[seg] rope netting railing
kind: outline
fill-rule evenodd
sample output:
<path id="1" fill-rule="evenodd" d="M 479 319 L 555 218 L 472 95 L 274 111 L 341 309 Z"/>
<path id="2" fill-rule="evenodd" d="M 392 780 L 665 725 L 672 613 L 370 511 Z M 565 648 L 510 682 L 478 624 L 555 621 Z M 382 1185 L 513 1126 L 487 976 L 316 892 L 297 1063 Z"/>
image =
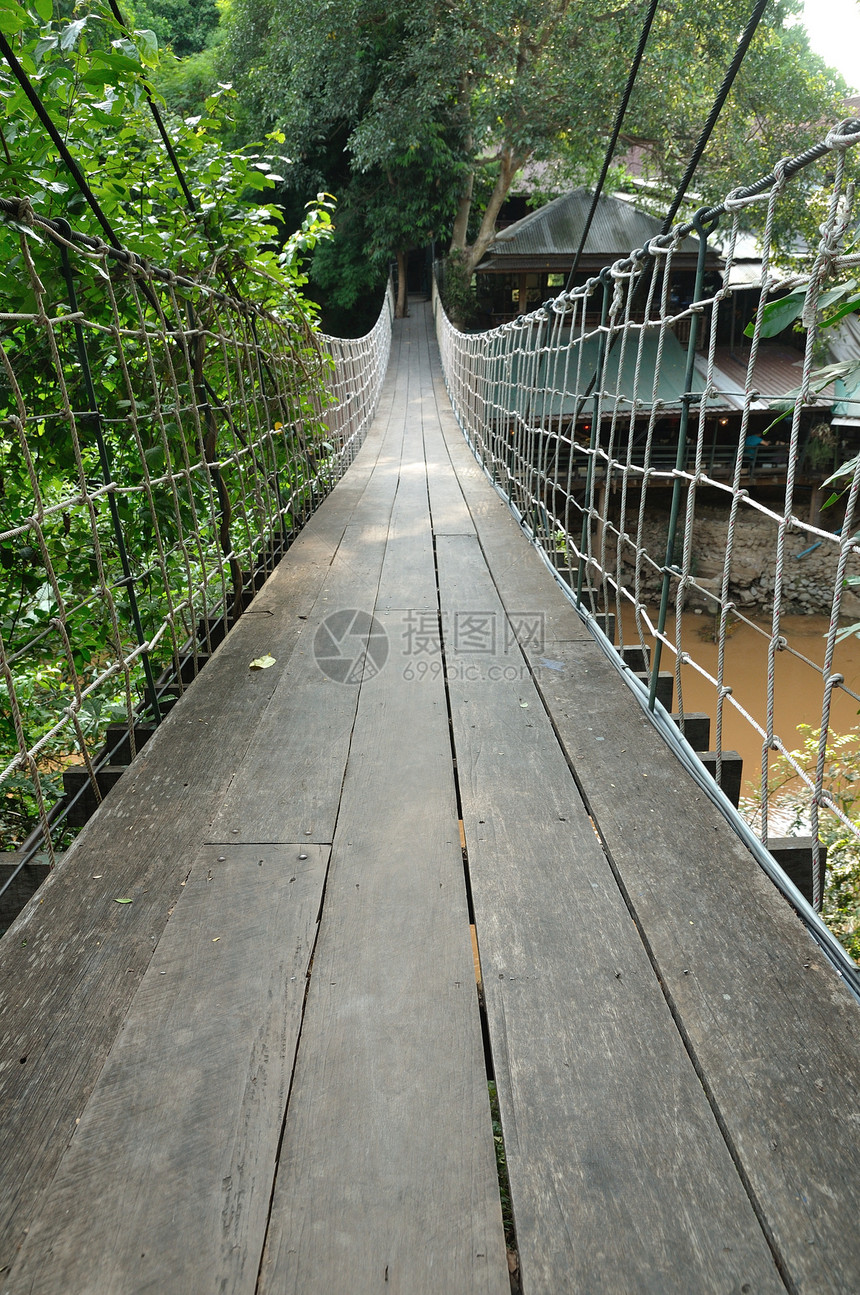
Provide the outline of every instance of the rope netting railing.
<path id="1" fill-rule="evenodd" d="M 479 335 L 457 331 L 437 303 L 437 329 L 446 379 L 456 414 L 472 450 L 582 609 L 599 615 L 620 653 L 640 650 L 652 712 L 663 693 L 661 663 L 672 662 L 675 721 L 683 732 L 693 712 L 710 712 L 714 776 L 723 785 L 730 757 L 726 737 L 739 720 L 752 737 L 761 765 L 745 808 L 762 842 L 802 830 L 813 838 L 814 906 L 821 907 L 825 852 L 819 848 L 822 815 L 856 843 L 860 832 L 851 808 L 853 771 L 834 757 L 833 741 L 851 744 L 860 697 L 860 673 L 839 668 L 847 630 L 860 616 L 850 585 L 860 577 L 857 495 L 860 488 L 860 333 L 849 311 L 836 327 L 833 302 L 853 304 L 860 253 L 846 158 L 860 141 L 860 122 L 852 119 L 801 158 L 783 161 L 765 181 L 732 192 L 725 201 L 529 313 Z M 826 158 L 827 171 L 812 197 L 823 214 L 819 241 L 804 263 L 776 256 L 773 231 L 806 163 Z M 805 753 L 798 752 L 797 721 L 785 723 L 779 687 L 803 696 L 815 719 Z M 741 630 L 765 662 L 761 676 L 752 682 L 733 648 Z M 767 209 L 756 252 L 750 253 L 749 208 Z M 824 617 L 814 639 L 794 632 L 812 610 Z M 836 704 L 851 717 L 834 730 Z M 803 330 L 784 332 L 796 317 Z"/>
<path id="2" fill-rule="evenodd" d="M 42 219 L 27 202 L 0 200 L 5 242 L 27 308 L 0 314 L 0 795 L 0 850 L 14 851 L 17 870 L 39 851 L 49 863 L 74 830 L 77 802 L 104 796 L 103 770 L 123 747 L 125 763 L 198 672 L 313 511 L 356 456 L 376 406 L 390 350 L 392 307 L 390 290 L 372 333 L 353 341 L 317 334 L 299 309 L 284 319 L 72 230 L 65 222 Z M 0 891 L 13 880 L 8 871 L 0 876 Z"/>

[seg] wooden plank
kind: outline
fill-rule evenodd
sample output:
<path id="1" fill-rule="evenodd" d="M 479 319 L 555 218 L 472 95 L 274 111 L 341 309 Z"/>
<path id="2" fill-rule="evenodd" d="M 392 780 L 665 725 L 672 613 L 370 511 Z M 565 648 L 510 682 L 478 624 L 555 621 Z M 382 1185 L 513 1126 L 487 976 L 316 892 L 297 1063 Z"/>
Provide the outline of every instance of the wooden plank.
<path id="1" fill-rule="evenodd" d="M 475 534 L 475 526 L 456 475 L 453 471 L 441 424 L 438 387 L 435 380 L 438 364 L 428 376 L 424 438 L 432 521 L 434 534 Z M 454 419 L 450 404 L 445 393 L 447 416 Z"/>
<path id="2" fill-rule="evenodd" d="M 343 610 L 375 604 L 387 528 L 387 516 L 383 524 L 373 529 L 367 526 L 353 527 L 340 549 L 313 606 L 309 608 L 300 634 L 274 694 L 207 833 L 208 841 L 273 842 L 294 839 L 331 842 L 359 691 L 325 676 L 315 658 L 315 640 L 326 618 Z"/>
<path id="3" fill-rule="evenodd" d="M 0 942 L 0 1274 L 7 1268 L 67 1145 L 175 903 L 202 839 L 270 700 L 330 566 L 333 546 L 339 543 L 364 492 L 379 453 L 385 425 L 377 420 L 349 474 L 317 512 L 245 615 L 218 650 L 206 670 L 147 745 L 103 809 L 88 824 L 65 858 Z M 264 652 L 276 657 L 276 665 L 267 671 L 249 672 L 249 662 Z M 133 905 L 117 906 L 116 897 L 134 897 Z"/>
<path id="4" fill-rule="evenodd" d="M 233 846 L 204 849 L 197 858 L 125 1022 L 4 1290 L 75 1295 L 144 1292 L 254 1292 L 264 1238 L 281 1126 L 287 1098 L 329 852 L 325 847 L 300 845 L 261 847 Z"/>
<path id="5" fill-rule="evenodd" d="M 448 415 L 440 420 L 450 460 L 466 501 L 485 556 L 499 590 L 504 590 L 506 605 L 526 623 L 541 627 L 534 638 L 535 645 L 548 640 L 578 639 L 591 641 L 588 629 L 572 609 L 569 601 L 548 569 L 535 553 L 505 502 L 493 488 L 468 446 L 453 416 L 441 374 L 437 373 L 435 386 L 438 407 L 442 410 L 444 401 L 448 406 Z"/>
<path id="6" fill-rule="evenodd" d="M 330 627 L 338 635 L 342 627 L 329 619 L 351 611 L 365 614 L 375 607 L 392 514 L 399 487 L 401 447 L 408 390 L 406 386 L 390 411 L 383 446 L 367 484 L 338 545 L 312 607 L 307 608 L 302 631 L 270 705 L 208 831 L 208 841 L 267 842 L 301 839 L 323 843 L 332 840 L 358 698 L 358 688 L 325 674 L 317 659 L 317 648 Z M 360 642 L 351 635 L 340 644 L 351 643 L 356 651 Z"/>
<path id="7" fill-rule="evenodd" d="M 549 653 L 565 664 L 563 672 L 532 663 L 541 692 L 654 959 L 654 963 L 754 1199 L 791 1290 L 855 1292 L 860 1284 L 860 1118 L 860 1037 L 857 1002 L 747 850 L 659 738 L 630 692 L 617 684 L 614 669 L 596 646 L 550 643 Z"/>
<path id="8" fill-rule="evenodd" d="M 783 1289 L 763 1235 L 689 1057 L 522 658 L 516 678 L 501 651 L 470 659 L 451 642 L 446 647 L 451 707 L 476 924 L 525 1292 L 672 1292 Z M 483 609 L 503 613 L 476 541 L 461 536 L 436 541 L 442 610 Z"/>
<path id="9" fill-rule="evenodd" d="M 304 1295 L 363 1295 L 371 1290 L 413 1295 L 447 1292 L 509 1292 L 482 1050 L 443 680 L 440 669 L 419 684 L 388 664 L 378 676 L 363 683 L 333 849 L 331 869 L 273 1202 L 272 1219 L 260 1281 L 260 1292 L 296 1291 Z M 405 547 L 414 566 L 426 552 L 426 490 L 423 516 L 413 515 L 412 529 L 394 527 L 379 592 L 382 605 L 401 587 L 398 567 Z M 407 460 L 400 477 L 410 481 Z"/>

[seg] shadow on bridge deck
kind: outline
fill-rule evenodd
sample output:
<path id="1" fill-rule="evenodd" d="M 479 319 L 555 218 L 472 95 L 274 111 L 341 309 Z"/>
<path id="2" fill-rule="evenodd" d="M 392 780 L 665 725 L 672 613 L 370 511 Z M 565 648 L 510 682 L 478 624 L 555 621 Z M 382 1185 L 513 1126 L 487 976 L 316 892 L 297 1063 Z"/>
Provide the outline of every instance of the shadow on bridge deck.
<path id="1" fill-rule="evenodd" d="M 399 327 L 381 409 L 361 454 L 207 667 L 0 944 L 0 1200 L 0 1286 L 6 1292 L 298 1292 L 309 1295 L 506 1292 L 509 1283 L 487 1093 L 488 1062 L 498 1084 L 524 1292 L 856 1292 L 860 1287 L 860 1056 L 857 1005 L 780 896 L 655 733 L 471 459 L 447 405 L 423 306 Z M 470 943 L 470 920 L 478 932 L 488 1043 L 485 1054 Z M 276 660 L 268 670 L 248 669 L 263 654 Z"/>

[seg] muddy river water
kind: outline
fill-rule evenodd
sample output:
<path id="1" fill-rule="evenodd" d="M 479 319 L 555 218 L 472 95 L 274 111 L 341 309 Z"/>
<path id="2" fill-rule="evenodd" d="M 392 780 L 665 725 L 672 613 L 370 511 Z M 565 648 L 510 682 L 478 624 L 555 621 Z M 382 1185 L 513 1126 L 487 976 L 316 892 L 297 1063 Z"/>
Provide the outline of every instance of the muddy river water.
<path id="1" fill-rule="evenodd" d="M 822 678 L 820 669 L 826 651 L 827 618 L 818 616 L 789 616 L 782 619 L 781 632 L 795 652 L 818 665 L 818 671 L 788 651 L 777 653 L 775 667 L 775 731 L 789 748 L 801 745 L 802 736 L 797 734 L 797 725 L 821 726 Z M 740 622 L 735 625 L 726 642 L 725 683 L 733 688 L 733 696 L 764 728 L 766 719 L 768 643 L 771 629 L 770 618 L 762 618 L 752 627 Z M 744 758 L 744 782 L 751 778 L 758 781 L 761 759 L 761 737 L 729 702 L 724 708 L 723 748 L 737 750 Z M 717 672 L 718 648 L 713 639 L 713 617 L 686 612 L 682 619 L 682 647 L 715 679 Z M 706 712 L 711 716 L 711 746 L 715 745 L 716 696 L 714 685 L 688 664 L 681 670 L 684 710 Z M 860 693 L 860 639 L 852 637 L 837 645 L 833 671 L 844 676 L 846 686 Z M 834 690 L 830 731 L 841 734 L 860 730 L 859 702 L 840 689 Z M 632 609 L 624 618 L 624 643 L 639 643 Z M 664 649 L 660 669 L 674 671 L 675 654 Z M 674 619 L 670 618 L 666 635 L 674 642 Z"/>

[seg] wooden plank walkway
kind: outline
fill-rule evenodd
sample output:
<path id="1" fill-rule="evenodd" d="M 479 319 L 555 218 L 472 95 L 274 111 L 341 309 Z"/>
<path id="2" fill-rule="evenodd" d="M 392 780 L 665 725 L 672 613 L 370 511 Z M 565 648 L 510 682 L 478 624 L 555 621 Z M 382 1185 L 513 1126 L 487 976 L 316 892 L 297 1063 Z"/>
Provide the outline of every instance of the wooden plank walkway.
<path id="1" fill-rule="evenodd" d="M 399 325 L 380 413 L 358 459 L 214 657 L 0 944 L 0 1291 L 62 1295 L 231 1292 L 312 1295 L 504 1295 L 510 1288 L 487 1089 L 489 1062 L 498 1087 L 524 1295 L 590 1292 L 857 1292 L 860 1288 L 860 1009 L 752 858 L 673 758 L 565 600 L 466 450 L 444 394 L 425 307 L 413 305 L 413 318 Z M 477 932 L 489 1046 L 484 1048 L 469 923 Z M 277 660 L 266 672 L 247 669 L 264 652 Z"/>

